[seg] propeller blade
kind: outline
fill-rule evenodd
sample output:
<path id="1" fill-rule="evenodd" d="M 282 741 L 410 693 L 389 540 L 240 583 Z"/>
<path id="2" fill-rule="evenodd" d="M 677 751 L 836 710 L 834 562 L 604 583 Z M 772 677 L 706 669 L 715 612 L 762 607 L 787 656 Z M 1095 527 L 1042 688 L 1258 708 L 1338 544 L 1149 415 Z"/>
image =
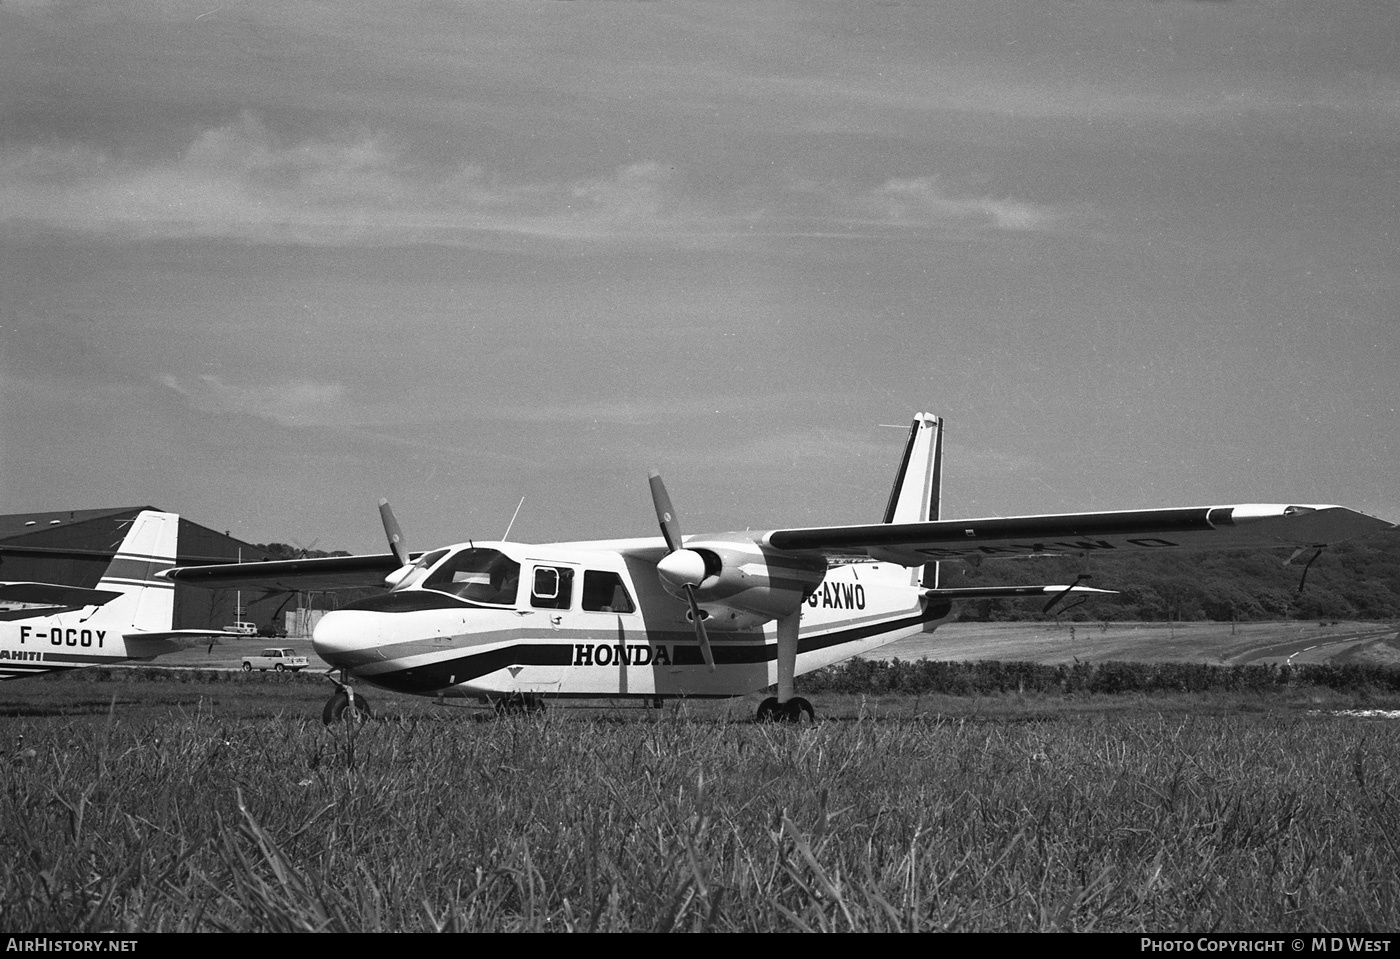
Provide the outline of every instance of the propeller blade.
<path id="1" fill-rule="evenodd" d="M 686 585 L 685 590 L 690 606 L 697 638 L 703 657 L 710 672 L 715 672 L 715 663 L 713 653 L 703 621 L 704 616 L 694 594 L 694 586 Z"/>
<path id="2" fill-rule="evenodd" d="M 673 505 L 658 471 L 650 471 L 649 482 L 658 522 L 669 551 L 673 551 L 682 548 L 682 535 Z"/>
<path id="3" fill-rule="evenodd" d="M 698 643 L 707 666 L 712 673 L 715 669 L 714 656 L 703 620 L 704 614 L 695 596 L 695 587 L 704 576 L 704 560 L 694 552 L 684 549 L 680 525 L 667 490 L 658 472 L 654 470 L 649 472 L 649 483 L 659 525 L 669 553 L 658 565 L 658 574 L 666 581 L 683 589 L 689 605 Z"/>
<path id="4" fill-rule="evenodd" d="M 408 565 L 410 560 L 403 534 L 387 500 L 382 497 L 379 501 L 379 507 L 381 518 L 391 551 L 401 566 Z"/>

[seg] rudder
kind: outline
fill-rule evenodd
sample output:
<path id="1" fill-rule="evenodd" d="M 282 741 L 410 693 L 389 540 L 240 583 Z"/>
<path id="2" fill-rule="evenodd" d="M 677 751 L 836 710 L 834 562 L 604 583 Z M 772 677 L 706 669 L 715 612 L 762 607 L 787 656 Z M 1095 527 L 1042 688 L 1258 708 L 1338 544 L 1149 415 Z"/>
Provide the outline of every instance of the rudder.
<path id="1" fill-rule="evenodd" d="M 144 510 L 137 515 L 97 587 L 122 592 L 122 596 L 106 605 L 95 615 L 102 620 L 109 620 L 136 631 L 168 631 L 172 627 L 175 583 L 156 577 L 156 572 L 176 565 L 179 519 L 178 514 Z"/>
<path id="2" fill-rule="evenodd" d="M 934 414 L 920 412 L 915 415 L 908 436 L 903 456 L 895 478 L 882 523 L 917 523 L 940 519 L 943 443 L 943 420 Z M 933 561 L 914 573 L 915 582 L 927 588 L 936 588 L 938 584 L 938 564 Z"/>

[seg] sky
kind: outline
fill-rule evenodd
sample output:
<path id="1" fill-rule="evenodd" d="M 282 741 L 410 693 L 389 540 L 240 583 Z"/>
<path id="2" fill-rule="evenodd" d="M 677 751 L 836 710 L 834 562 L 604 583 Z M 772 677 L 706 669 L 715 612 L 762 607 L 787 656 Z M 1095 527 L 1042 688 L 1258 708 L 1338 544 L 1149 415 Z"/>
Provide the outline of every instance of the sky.
<path id="1" fill-rule="evenodd" d="M 380 2 L 6 0 L 0 7 L 0 489 L 5 513 L 154 504 L 248 541 L 383 552 L 376 501 L 388 497 L 413 549 L 505 534 L 526 542 L 655 535 L 647 471 L 662 472 L 686 533 L 877 521 L 915 411 L 946 417 L 945 518 L 1258 502 L 1337 503 L 1400 522 L 1396 381 L 1400 363 L 1400 4 L 1155 0 Z"/>

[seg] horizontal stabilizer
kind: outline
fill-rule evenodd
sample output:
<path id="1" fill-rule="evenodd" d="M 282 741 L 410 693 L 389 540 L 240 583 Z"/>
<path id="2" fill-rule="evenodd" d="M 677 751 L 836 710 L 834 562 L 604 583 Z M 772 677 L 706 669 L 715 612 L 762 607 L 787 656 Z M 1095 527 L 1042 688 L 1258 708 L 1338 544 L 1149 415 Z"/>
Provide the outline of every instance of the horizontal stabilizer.
<path id="1" fill-rule="evenodd" d="M 924 590 L 923 595 L 930 598 L 954 600 L 981 599 L 989 599 L 1091 594 L 1096 595 L 1116 595 L 1118 591 L 1079 586 L 1059 585 L 1036 585 L 1032 586 L 998 586 L 955 588 L 939 588 Z"/>
<path id="2" fill-rule="evenodd" d="M 123 635 L 128 655 L 135 659 L 147 659 L 166 654 L 191 648 L 195 646 L 216 644 L 220 638 L 247 638 L 222 631 L 210 630 L 186 629 L 184 630 L 148 631 L 127 633 Z"/>

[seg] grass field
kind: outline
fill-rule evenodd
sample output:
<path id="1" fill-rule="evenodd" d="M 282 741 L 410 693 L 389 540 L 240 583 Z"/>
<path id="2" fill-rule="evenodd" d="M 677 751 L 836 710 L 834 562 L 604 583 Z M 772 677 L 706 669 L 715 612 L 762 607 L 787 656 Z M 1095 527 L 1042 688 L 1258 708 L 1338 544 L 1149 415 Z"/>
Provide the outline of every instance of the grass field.
<path id="1" fill-rule="evenodd" d="M 481 711 L 441 709 L 419 699 L 376 698 L 380 719 L 359 729 L 323 729 L 317 718 L 328 687 L 313 677 L 88 672 L 5 685 L 0 792 L 0 905 L 6 930 L 904 930 L 1388 931 L 1400 924 L 1400 763 L 1392 723 L 1345 712 L 1362 707 L 1397 708 L 1396 697 L 1293 688 L 1270 695 L 1160 696 L 823 697 L 815 726 L 756 726 L 752 700 L 645 708 L 551 709 L 541 716 L 496 720 Z"/>

